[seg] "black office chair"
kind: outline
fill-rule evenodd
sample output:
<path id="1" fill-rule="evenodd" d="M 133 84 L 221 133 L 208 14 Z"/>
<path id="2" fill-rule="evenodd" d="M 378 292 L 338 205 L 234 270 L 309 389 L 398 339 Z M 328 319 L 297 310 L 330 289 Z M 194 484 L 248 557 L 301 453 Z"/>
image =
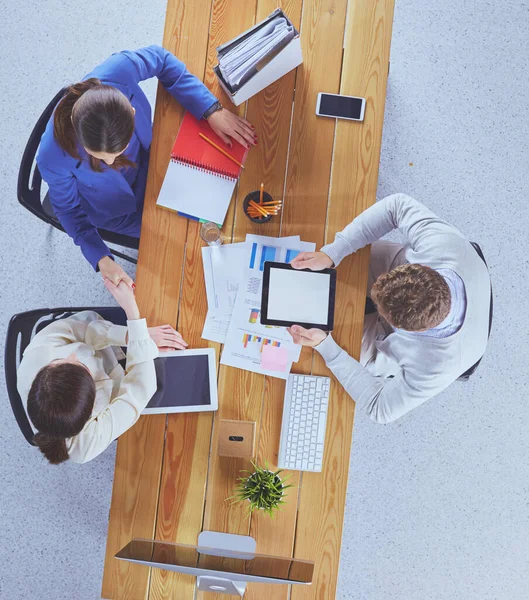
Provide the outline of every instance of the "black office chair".
<path id="1" fill-rule="evenodd" d="M 17 369 L 22 359 L 23 353 L 29 344 L 33 336 L 55 320 L 65 318 L 75 313 L 87 310 L 93 310 L 107 320 L 119 325 L 126 325 L 126 316 L 121 307 L 70 308 L 44 309 L 39 309 L 17 314 L 12 317 L 8 326 L 5 347 L 4 366 L 7 392 L 14 415 L 19 427 L 29 444 L 35 445 L 33 440 L 34 432 L 27 415 L 24 404 L 17 390 Z"/>
<path id="2" fill-rule="evenodd" d="M 67 88 L 63 88 L 51 101 L 39 118 L 31 134 L 24 151 L 19 170 L 17 193 L 20 204 L 40 219 L 61 231 L 65 231 L 53 211 L 48 193 L 41 202 L 41 188 L 42 178 L 35 161 L 36 154 L 43 134 L 50 118 L 56 106 L 65 93 Z M 139 240 L 133 237 L 116 233 L 102 229 L 98 229 L 99 234 L 105 242 L 118 245 L 137 250 L 139 246 Z M 112 254 L 130 262 L 136 264 L 138 260 L 110 247 Z"/>
<path id="3" fill-rule="evenodd" d="M 478 361 L 458 378 L 457 381 L 466 382 L 468 381 L 470 377 L 474 374 L 482 360 L 482 356 Z M 491 284 L 490 299 L 489 314 L 488 337 L 490 338 L 491 331 L 493 318 L 493 295 L 492 286 Z M 488 266 L 481 248 L 476 242 L 470 242 L 476 251 L 487 267 Z"/>

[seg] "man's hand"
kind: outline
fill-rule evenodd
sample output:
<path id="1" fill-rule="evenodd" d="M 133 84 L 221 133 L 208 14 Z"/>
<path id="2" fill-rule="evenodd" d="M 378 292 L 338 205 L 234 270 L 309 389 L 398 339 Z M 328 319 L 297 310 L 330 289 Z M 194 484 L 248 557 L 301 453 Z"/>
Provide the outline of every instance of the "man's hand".
<path id="1" fill-rule="evenodd" d="M 102 276 L 104 280 L 107 279 L 111 281 L 117 287 L 121 281 L 124 281 L 127 285 L 133 289 L 135 287 L 132 279 L 127 274 L 119 264 L 118 264 L 107 255 L 99 260 L 98 265 Z"/>
<path id="2" fill-rule="evenodd" d="M 183 339 L 180 333 L 175 330 L 174 328 L 169 325 L 163 325 L 161 326 L 148 328 L 149 334 L 151 338 L 162 352 L 177 350 L 183 350 L 187 348 L 188 344 Z"/>
<path id="3" fill-rule="evenodd" d="M 306 329 L 298 325 L 294 325 L 287 330 L 292 337 L 295 344 L 311 347 L 315 347 L 323 341 L 327 337 L 327 333 L 322 330 L 316 328 Z"/>
<path id="4" fill-rule="evenodd" d="M 319 251 L 320 252 L 302 252 L 293 259 L 290 264 L 295 269 L 310 269 L 313 271 L 320 271 L 326 268 L 329 268 L 333 266 L 333 262 L 329 256 L 323 252 Z"/>
<path id="5" fill-rule="evenodd" d="M 231 148 L 232 146 L 231 138 L 232 138 L 246 148 L 257 143 L 257 138 L 253 126 L 246 120 L 224 108 L 214 112 L 207 118 L 208 123 L 216 134 Z"/>

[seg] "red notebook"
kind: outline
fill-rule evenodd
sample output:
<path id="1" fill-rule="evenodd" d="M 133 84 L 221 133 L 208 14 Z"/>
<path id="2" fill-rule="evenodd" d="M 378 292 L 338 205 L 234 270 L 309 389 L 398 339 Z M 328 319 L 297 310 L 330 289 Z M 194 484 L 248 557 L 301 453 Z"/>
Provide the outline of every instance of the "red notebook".
<path id="1" fill-rule="evenodd" d="M 202 133 L 243 164 L 249 151 L 234 140 L 231 148 L 216 135 L 205 120 L 197 121 L 190 113 L 186 113 L 173 147 L 167 172 L 157 201 L 158 205 L 175 210 L 184 216 L 204 221 L 212 221 L 222 225 L 238 178 L 240 174 L 241 168 L 210 144 L 198 135 Z"/>

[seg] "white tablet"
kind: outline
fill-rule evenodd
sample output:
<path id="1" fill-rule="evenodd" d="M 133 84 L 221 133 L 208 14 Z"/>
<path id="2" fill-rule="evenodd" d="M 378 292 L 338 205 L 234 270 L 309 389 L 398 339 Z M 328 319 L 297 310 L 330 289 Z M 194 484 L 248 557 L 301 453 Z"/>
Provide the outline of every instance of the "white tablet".
<path id="1" fill-rule="evenodd" d="M 336 272 L 333 268 L 320 271 L 312 271 L 308 269 L 297 270 L 288 264 L 265 261 L 263 279 L 261 313 L 261 324 L 288 327 L 294 324 L 300 325 L 306 328 L 318 328 L 328 331 L 333 330 L 336 281 Z"/>
<path id="2" fill-rule="evenodd" d="M 214 348 L 185 350 L 163 353 L 155 361 L 155 365 L 158 385 L 157 390 L 142 414 L 160 414 L 214 411 L 218 409 L 217 381 L 216 376 L 216 357 Z"/>

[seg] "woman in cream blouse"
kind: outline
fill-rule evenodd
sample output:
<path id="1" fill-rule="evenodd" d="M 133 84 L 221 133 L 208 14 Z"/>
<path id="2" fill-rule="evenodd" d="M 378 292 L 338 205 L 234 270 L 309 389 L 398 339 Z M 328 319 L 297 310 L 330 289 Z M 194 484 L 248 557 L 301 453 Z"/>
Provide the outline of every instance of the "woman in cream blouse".
<path id="1" fill-rule="evenodd" d="M 118 326 L 104 320 L 94 311 L 85 311 L 64 319 L 53 322 L 36 335 L 25 350 L 17 375 L 19 393 L 27 405 L 28 415 L 38 432 L 33 439 L 51 464 L 58 464 L 69 459 L 77 463 L 84 463 L 94 458 L 106 449 L 108 445 L 136 422 L 156 390 L 156 377 L 153 359 L 158 356 L 159 350 L 184 349 L 187 345 L 178 332 L 168 325 L 148 329 L 145 319 L 141 319 L 132 288 L 123 281 L 117 287 L 107 279 L 105 285 L 125 311 L 127 318 L 127 326 Z M 118 362 L 125 357 L 120 346 L 127 346 L 125 371 Z"/>

